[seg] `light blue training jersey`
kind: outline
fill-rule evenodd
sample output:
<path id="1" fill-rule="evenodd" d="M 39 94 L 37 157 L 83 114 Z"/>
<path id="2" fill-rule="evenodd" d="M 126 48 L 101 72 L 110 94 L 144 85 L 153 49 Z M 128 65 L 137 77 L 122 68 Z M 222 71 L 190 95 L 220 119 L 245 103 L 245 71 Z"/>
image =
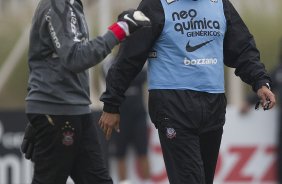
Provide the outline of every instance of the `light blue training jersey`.
<path id="1" fill-rule="evenodd" d="M 224 93 L 224 80 L 223 47 L 223 42 L 226 29 L 226 19 L 224 13 L 222 0 L 161 0 L 165 16 L 165 22 L 163 30 L 160 36 L 153 47 L 153 49 L 149 56 L 148 73 L 149 89 L 178 89 L 183 90 L 187 89 L 212 93 Z"/>

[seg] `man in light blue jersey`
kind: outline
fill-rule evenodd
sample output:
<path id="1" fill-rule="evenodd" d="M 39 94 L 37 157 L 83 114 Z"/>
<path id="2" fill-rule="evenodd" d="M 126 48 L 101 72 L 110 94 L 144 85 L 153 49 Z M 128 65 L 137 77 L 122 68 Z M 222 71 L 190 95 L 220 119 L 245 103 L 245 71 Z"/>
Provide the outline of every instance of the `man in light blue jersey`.
<path id="1" fill-rule="evenodd" d="M 260 99 L 262 106 L 266 109 L 271 109 L 275 104 L 275 98 L 269 87 L 271 80 L 260 60 L 260 54 L 257 48 L 253 37 L 235 9 L 229 0 L 143 0 L 137 8 L 144 12 L 150 19 L 153 27 L 140 30 L 133 36 L 122 44 L 114 65 L 109 70 L 106 81 L 107 87 L 101 98 L 104 103 L 104 111 L 100 120 L 100 124 L 108 138 L 119 121 L 119 108 L 124 99 L 124 93 L 134 78 L 141 70 L 144 64 L 148 60 L 149 113 L 152 121 L 158 130 L 168 177 L 171 184 L 212 184 L 225 121 L 226 103 L 224 81 L 224 65 L 235 68 L 235 74 L 252 87 Z"/>

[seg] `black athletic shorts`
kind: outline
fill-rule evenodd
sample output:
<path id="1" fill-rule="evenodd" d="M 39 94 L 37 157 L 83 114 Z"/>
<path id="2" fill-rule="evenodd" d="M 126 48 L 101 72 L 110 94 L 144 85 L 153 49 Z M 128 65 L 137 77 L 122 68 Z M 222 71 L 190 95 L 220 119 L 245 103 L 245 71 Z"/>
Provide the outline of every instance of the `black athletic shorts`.
<path id="1" fill-rule="evenodd" d="M 148 133 L 147 118 L 147 114 L 144 105 L 140 99 L 142 98 L 138 96 L 129 96 L 122 105 L 120 109 L 121 118 L 120 125 L 120 133 L 113 133 L 111 141 L 112 142 L 111 151 L 115 156 L 120 159 L 125 158 L 127 152 L 129 147 L 132 147 L 137 156 L 143 156 L 147 154 L 148 148 Z"/>
<path id="2" fill-rule="evenodd" d="M 27 114 L 28 118 L 30 122 L 36 130 L 36 137 L 34 154 L 33 158 L 34 162 L 34 174 L 32 184 L 65 184 L 68 176 L 71 176 L 75 183 L 82 184 L 113 184 L 112 180 L 107 171 L 101 151 L 101 147 L 100 142 L 97 136 L 97 130 L 92 119 L 91 114 L 68 116 L 57 115 Z"/>

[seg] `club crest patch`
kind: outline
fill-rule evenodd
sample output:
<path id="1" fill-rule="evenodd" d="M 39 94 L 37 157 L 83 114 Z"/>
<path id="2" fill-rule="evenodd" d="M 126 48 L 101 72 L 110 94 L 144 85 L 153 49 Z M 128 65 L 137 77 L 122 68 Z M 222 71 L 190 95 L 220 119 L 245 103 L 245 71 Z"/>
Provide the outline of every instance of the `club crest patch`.
<path id="1" fill-rule="evenodd" d="M 74 140 L 74 129 L 71 125 L 70 122 L 65 122 L 65 124 L 62 128 L 62 133 L 63 137 L 62 140 L 62 144 L 67 145 L 65 146 L 69 146 L 73 144 Z"/>
<path id="2" fill-rule="evenodd" d="M 167 138 L 172 139 L 176 137 L 176 133 L 175 129 L 171 128 L 166 128 L 166 134 Z"/>

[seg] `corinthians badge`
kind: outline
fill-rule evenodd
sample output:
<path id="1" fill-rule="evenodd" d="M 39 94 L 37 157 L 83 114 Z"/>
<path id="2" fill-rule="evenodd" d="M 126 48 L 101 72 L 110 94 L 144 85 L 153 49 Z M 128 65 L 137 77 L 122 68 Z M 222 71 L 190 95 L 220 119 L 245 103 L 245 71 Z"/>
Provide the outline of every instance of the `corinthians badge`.
<path id="1" fill-rule="evenodd" d="M 65 122 L 65 124 L 62 128 L 62 133 L 63 137 L 62 142 L 64 145 L 69 146 L 73 144 L 74 140 L 74 129 L 71 125 L 70 122 Z"/>
<path id="2" fill-rule="evenodd" d="M 172 139 L 176 137 L 176 132 L 174 128 L 166 128 L 166 134 L 167 138 Z"/>

